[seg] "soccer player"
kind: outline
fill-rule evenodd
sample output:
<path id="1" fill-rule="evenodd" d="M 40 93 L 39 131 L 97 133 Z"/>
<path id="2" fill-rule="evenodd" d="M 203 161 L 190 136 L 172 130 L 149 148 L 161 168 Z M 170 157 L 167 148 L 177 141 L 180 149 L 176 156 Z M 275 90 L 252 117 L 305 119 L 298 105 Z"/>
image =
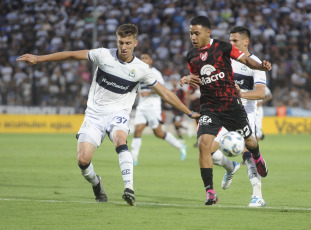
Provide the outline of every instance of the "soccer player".
<path id="1" fill-rule="evenodd" d="M 178 110 L 177 111 L 174 107 L 172 110 L 172 111 L 174 115 L 173 119 L 173 123 L 178 137 L 180 141 L 184 142 L 182 135 L 181 129 L 186 129 L 188 128 L 184 127 L 182 123 L 184 119 L 184 114 Z M 173 88 L 172 90 L 177 97 L 185 104 L 185 100 L 186 94 L 183 89 L 179 87 L 179 83 L 180 77 L 176 76 L 171 76 L 172 78 L 171 80 Z"/>
<path id="2" fill-rule="evenodd" d="M 218 198 L 213 188 L 213 164 L 211 147 L 215 137 L 223 125 L 228 131 L 237 131 L 244 137 L 246 146 L 251 153 L 256 164 L 257 170 L 261 176 L 266 176 L 268 172 L 266 164 L 259 151 L 259 147 L 256 138 L 253 137 L 251 128 L 248 122 L 247 115 L 242 104 L 235 85 L 231 63 L 231 58 L 239 61 L 252 69 L 256 69 L 264 71 L 271 70 L 271 63 L 264 60 L 261 64 L 253 59 L 249 57 L 229 43 L 210 38 L 211 30 L 211 24 L 208 18 L 204 16 L 197 16 L 190 20 L 190 38 L 194 48 L 187 53 L 187 60 L 190 71 L 190 75 L 185 76 L 180 80 L 181 85 L 187 83 L 195 87 L 199 85 L 201 93 L 200 102 L 200 106 L 201 115 L 199 121 L 197 134 L 199 147 L 199 164 L 202 178 L 206 192 L 206 205 L 211 205 L 217 202 Z"/>
<path id="3" fill-rule="evenodd" d="M 262 122 L 264 114 L 263 108 L 263 104 L 264 104 L 270 101 L 273 97 L 271 92 L 269 88 L 266 85 L 265 98 L 261 100 L 258 100 L 257 102 L 257 106 L 256 119 L 256 134 L 257 140 L 263 140 L 264 138 L 264 134 L 262 130 Z"/>
<path id="4" fill-rule="evenodd" d="M 253 70 L 238 61 L 232 60 L 232 66 L 234 73 L 234 78 L 237 90 L 248 117 L 249 123 L 253 132 L 252 135 L 256 138 L 257 123 L 256 125 L 257 100 L 264 99 L 266 90 L 266 76 L 265 71 Z M 262 199 L 261 184 L 261 177 L 258 173 L 253 159 L 250 152 L 246 150 L 243 155 L 243 159 L 247 167 L 248 176 L 250 180 L 253 190 L 251 201 L 249 205 L 251 207 L 256 207 L 267 206 L 263 198 Z M 250 31 L 244 27 L 239 26 L 231 29 L 230 34 L 230 43 L 243 52 L 249 57 L 260 63 L 261 63 L 259 58 L 249 52 L 248 48 L 251 36 Z M 214 163 L 227 168 L 231 163 L 221 152 L 219 149 L 212 156 Z M 239 167 L 238 162 L 232 162 L 235 166 L 234 170 L 231 172 L 226 171 L 222 183 L 222 188 L 225 189 L 229 188 L 233 176 Z M 226 131 L 223 128 L 214 140 L 218 143 L 220 138 Z M 212 151 L 218 148 L 218 144 L 215 145 Z"/>
<path id="5" fill-rule="evenodd" d="M 95 172 L 91 160 L 96 149 L 104 139 L 106 133 L 113 143 L 119 158 L 119 163 L 124 184 L 125 189 L 122 198 L 131 206 L 135 205 L 135 200 L 133 184 L 133 161 L 132 156 L 128 149 L 127 142 L 127 138 L 129 131 L 129 116 L 136 96 L 136 92 L 141 81 L 145 82 L 152 89 L 165 101 L 182 111 L 192 118 L 198 118 L 199 114 L 192 112 L 169 90 L 159 83 L 147 64 L 136 58 L 133 54 L 134 49 L 138 44 L 137 36 L 139 31 L 136 26 L 132 24 L 123 24 L 116 29 L 116 37 L 117 49 L 111 49 L 101 48 L 89 50 L 72 51 L 68 51 L 39 56 L 30 54 L 25 54 L 19 57 L 16 61 L 22 61 L 31 64 L 37 64 L 41 62 L 45 62 L 71 60 L 88 60 L 96 64 L 97 68 L 94 74 L 89 94 L 84 120 L 78 133 L 78 141 L 77 152 L 78 164 L 85 179 L 92 184 L 94 193 L 97 201 L 102 202 L 108 201 L 103 188 L 101 179 Z"/>
<path id="6" fill-rule="evenodd" d="M 185 161 L 186 155 L 186 146 L 179 141 L 169 132 L 164 132 L 162 129 L 161 120 L 161 111 L 162 113 L 161 104 L 161 98 L 145 83 L 141 81 L 139 89 L 139 99 L 136 111 L 134 123 L 135 125 L 134 137 L 132 141 L 131 147 L 131 151 L 133 158 L 133 162 L 134 166 L 138 165 L 138 158 L 141 145 L 142 141 L 141 136 L 144 129 L 148 124 L 153 130 L 155 136 L 164 140 L 176 148 L 180 151 L 180 159 Z M 143 53 L 141 56 L 141 60 L 147 64 L 156 77 L 158 82 L 164 85 L 164 81 L 162 75 L 156 68 L 152 67 L 153 60 L 149 54 Z"/>

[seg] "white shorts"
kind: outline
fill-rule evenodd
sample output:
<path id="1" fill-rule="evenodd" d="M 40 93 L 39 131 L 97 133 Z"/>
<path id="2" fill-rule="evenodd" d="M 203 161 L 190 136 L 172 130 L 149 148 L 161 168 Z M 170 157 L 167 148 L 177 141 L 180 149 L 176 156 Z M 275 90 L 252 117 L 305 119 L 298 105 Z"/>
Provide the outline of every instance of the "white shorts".
<path id="1" fill-rule="evenodd" d="M 255 113 L 247 113 L 248 118 L 250 127 L 251 127 L 252 131 L 252 136 L 256 137 L 256 132 L 255 117 Z M 219 143 L 221 137 L 229 131 L 226 128 L 222 127 L 220 131 L 217 135 L 214 140 L 215 141 Z"/>
<path id="2" fill-rule="evenodd" d="M 85 134 L 90 137 L 96 143 L 97 147 L 101 144 L 105 137 L 106 133 L 109 135 L 110 140 L 113 140 L 114 132 L 117 130 L 124 130 L 128 134 L 130 130 L 129 126 L 130 122 L 130 118 L 128 113 L 124 111 L 119 111 L 112 114 L 104 116 L 102 114 L 101 116 L 86 114 L 83 122 L 78 133 L 79 134 Z"/>
<path id="3" fill-rule="evenodd" d="M 147 110 L 141 110 L 137 109 L 136 112 L 135 116 L 134 125 L 142 124 L 146 124 L 153 129 L 155 129 L 159 126 L 161 119 L 162 121 L 161 113 L 161 109 L 156 109 L 158 110 L 153 109 Z"/>

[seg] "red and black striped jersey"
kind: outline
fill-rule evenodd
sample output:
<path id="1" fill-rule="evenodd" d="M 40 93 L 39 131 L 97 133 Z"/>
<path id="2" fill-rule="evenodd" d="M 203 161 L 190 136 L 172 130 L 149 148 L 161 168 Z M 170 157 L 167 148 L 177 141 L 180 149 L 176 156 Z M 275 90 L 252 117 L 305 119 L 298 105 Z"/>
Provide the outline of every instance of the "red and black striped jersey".
<path id="1" fill-rule="evenodd" d="M 241 102 L 239 97 L 235 88 L 234 75 L 231 65 L 231 61 L 230 58 L 238 60 L 245 54 L 229 43 L 215 39 L 211 39 L 210 43 L 200 49 L 194 48 L 187 53 L 187 60 L 191 74 L 199 75 L 202 82 L 200 86 L 201 97 L 200 98 L 200 111 L 223 111 L 233 109 L 234 105 Z"/>

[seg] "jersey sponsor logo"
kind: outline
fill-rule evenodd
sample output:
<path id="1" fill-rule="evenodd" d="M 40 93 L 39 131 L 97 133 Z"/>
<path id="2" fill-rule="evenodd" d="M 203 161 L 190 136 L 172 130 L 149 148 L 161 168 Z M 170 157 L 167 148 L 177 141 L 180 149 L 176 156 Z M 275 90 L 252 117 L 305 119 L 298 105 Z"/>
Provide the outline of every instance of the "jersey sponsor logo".
<path id="1" fill-rule="evenodd" d="M 205 65 L 201 68 L 200 72 L 202 77 L 201 82 L 202 80 L 202 85 L 205 85 L 218 80 L 225 77 L 224 71 L 216 74 L 212 75 L 211 76 L 212 72 L 216 71 L 216 68 L 214 66 L 210 65 Z M 207 75 L 205 78 L 204 75 Z"/>
<path id="2" fill-rule="evenodd" d="M 244 83 L 244 79 L 240 80 L 239 82 L 239 80 L 235 80 L 235 83 L 239 85 L 243 85 Z"/>
<path id="3" fill-rule="evenodd" d="M 212 119 L 208 116 L 206 115 L 204 115 L 200 117 L 199 122 L 200 125 L 209 125 L 207 124 L 212 123 Z"/>
<path id="4" fill-rule="evenodd" d="M 112 92 L 120 94 L 125 94 L 132 91 L 139 82 L 133 82 L 108 73 L 98 68 L 96 79 L 96 82 L 102 87 Z"/>
<path id="5" fill-rule="evenodd" d="M 200 53 L 200 58 L 203 62 L 204 61 L 206 60 L 208 56 L 208 52 L 203 52 L 205 53 Z"/>

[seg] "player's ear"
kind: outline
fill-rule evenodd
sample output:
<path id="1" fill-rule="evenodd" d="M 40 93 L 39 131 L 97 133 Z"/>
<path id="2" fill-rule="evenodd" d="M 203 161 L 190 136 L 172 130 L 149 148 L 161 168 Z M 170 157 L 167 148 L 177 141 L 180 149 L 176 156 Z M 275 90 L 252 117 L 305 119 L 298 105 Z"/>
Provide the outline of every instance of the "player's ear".
<path id="1" fill-rule="evenodd" d="M 138 39 L 136 39 L 134 43 L 134 47 L 136 47 L 138 44 Z"/>

